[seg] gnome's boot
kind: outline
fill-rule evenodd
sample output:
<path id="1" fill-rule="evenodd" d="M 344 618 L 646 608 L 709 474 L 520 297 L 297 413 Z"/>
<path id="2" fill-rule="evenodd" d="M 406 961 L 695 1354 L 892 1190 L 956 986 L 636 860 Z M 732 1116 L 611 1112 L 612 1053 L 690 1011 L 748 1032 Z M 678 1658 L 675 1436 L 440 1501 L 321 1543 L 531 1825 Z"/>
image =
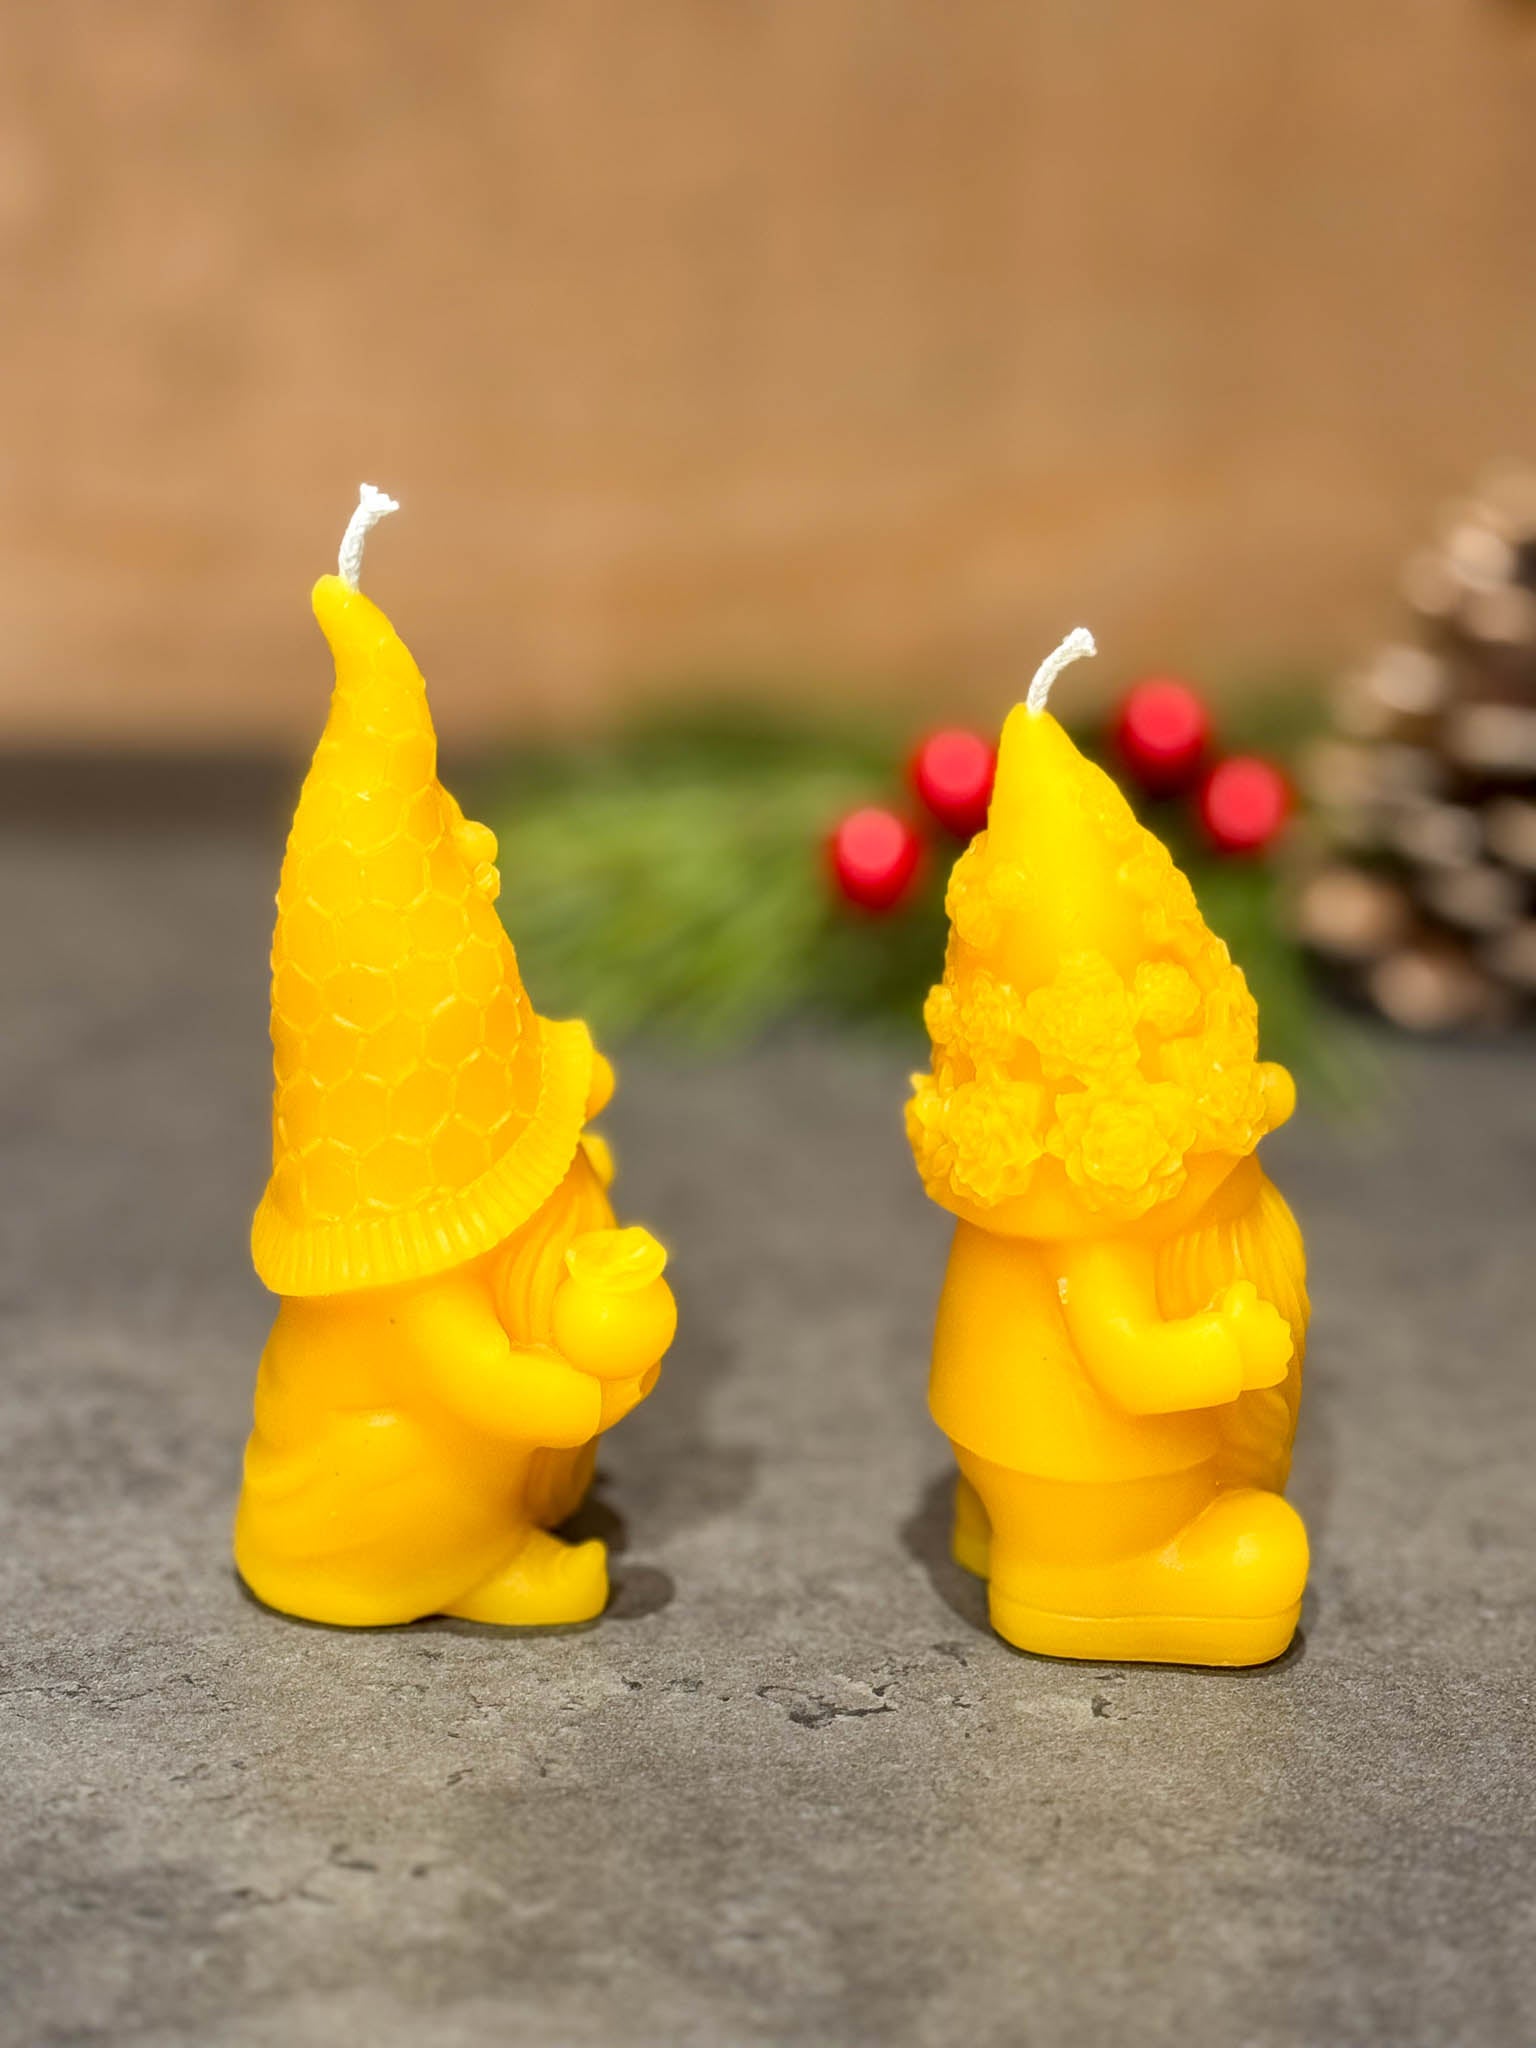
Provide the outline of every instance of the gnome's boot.
<path id="1" fill-rule="evenodd" d="M 541 1529 L 529 1529 L 518 1541 L 512 1555 L 488 1579 L 442 1607 L 444 1613 L 457 1618 L 505 1626 L 574 1624 L 594 1619 L 605 1607 L 609 1593 L 605 1544 L 594 1538 L 571 1546 Z"/>
<path id="2" fill-rule="evenodd" d="M 1214 1462 L 1179 1473 L 1108 1482 L 1050 1480 L 1013 1472 L 958 1449 L 959 1463 L 990 1523 L 990 1618 L 998 1633 L 1018 1648 L 1056 1656 L 1102 1660 L 1248 1665 L 1269 1661 L 1286 1649 L 1296 1628 L 1308 1564 L 1307 1539 L 1300 1518 L 1281 1496 L 1257 1488 L 1220 1488 Z"/>

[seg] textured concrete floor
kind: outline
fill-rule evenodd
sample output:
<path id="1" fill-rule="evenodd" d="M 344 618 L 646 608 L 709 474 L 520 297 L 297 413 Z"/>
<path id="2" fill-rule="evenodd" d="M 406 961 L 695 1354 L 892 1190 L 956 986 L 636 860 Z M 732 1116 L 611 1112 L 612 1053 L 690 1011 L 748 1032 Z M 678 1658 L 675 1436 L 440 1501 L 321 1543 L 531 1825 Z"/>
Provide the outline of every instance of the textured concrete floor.
<path id="1" fill-rule="evenodd" d="M 1536 1134 L 1531 1052 L 1416 1056 L 1379 1123 L 1288 1131 L 1269 1150 L 1310 1232 L 1318 1318 L 1296 1489 L 1316 1540 L 1304 1642 L 1276 1667 L 1244 1675 L 1075 1666 L 1015 1656 L 983 1630 L 978 1592 L 943 1560 L 943 1448 L 923 1414 L 924 1354 L 945 1229 L 918 1196 L 897 1129 L 904 1061 L 844 1045 L 799 1045 L 698 1072 L 634 1057 L 617 1117 L 626 1208 L 672 1242 L 685 1330 L 655 1399 L 609 1440 L 600 1522 L 623 1549 L 615 1611 L 596 1628 L 538 1639 L 443 1623 L 354 1636 L 287 1624 L 244 1598 L 228 1566 L 227 1529 L 265 1303 L 247 1270 L 244 1231 L 265 1164 L 265 932 L 277 850 L 237 838 L 28 840 L 0 842 L 0 1338 L 5 1406 L 0 1424 L 0 1915 L 6 2044 L 580 2048 L 760 2044 L 1003 2048 L 1177 2040 L 1186 2048 L 1536 2041 L 1532 1736 L 1532 1220 Z"/>

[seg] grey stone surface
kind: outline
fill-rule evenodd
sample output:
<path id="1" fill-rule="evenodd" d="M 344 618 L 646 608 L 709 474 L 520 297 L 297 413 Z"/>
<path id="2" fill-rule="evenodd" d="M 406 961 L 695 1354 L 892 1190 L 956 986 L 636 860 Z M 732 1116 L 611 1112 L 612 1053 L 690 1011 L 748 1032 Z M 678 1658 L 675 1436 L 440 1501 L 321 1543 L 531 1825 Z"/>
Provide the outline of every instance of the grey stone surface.
<path id="1" fill-rule="evenodd" d="M 1536 2041 L 1531 1712 L 1535 1098 L 1529 1049 L 1402 1059 L 1390 1103 L 1371 1121 L 1297 1125 L 1269 1149 L 1310 1233 L 1318 1316 L 1296 1487 L 1317 1551 L 1303 1643 L 1277 1666 L 1243 1675 L 1069 1665 L 1016 1656 L 984 1631 L 978 1592 L 943 1560 L 945 1450 L 923 1413 L 924 1352 L 946 1232 L 916 1191 L 897 1121 L 904 1060 L 849 1044 L 793 1044 L 711 1067 L 632 1057 L 616 1117 L 625 1208 L 672 1241 L 685 1325 L 658 1394 L 609 1441 L 599 1510 L 621 1547 L 615 1611 L 594 1629 L 538 1638 L 441 1623 L 357 1636 L 285 1623 L 242 1595 L 226 1547 L 250 1386 L 268 1309 L 246 1266 L 245 1225 L 265 1169 L 265 940 L 276 847 L 231 837 L 27 839 L 0 844 L 0 1312 L 5 1414 L 0 1435 L 0 1919 L 6 2044 L 597 2048 L 601 2045 L 1186 2043 L 1186 2048 Z"/>

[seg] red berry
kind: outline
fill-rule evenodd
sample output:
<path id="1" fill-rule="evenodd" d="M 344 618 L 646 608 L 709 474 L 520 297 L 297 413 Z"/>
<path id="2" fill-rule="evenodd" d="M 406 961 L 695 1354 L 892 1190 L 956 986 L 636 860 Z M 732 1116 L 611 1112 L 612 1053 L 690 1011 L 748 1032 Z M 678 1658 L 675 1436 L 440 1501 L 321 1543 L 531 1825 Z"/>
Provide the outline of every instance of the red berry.
<path id="1" fill-rule="evenodd" d="M 1204 783 L 1199 798 L 1200 817 L 1210 839 L 1223 851 L 1238 853 L 1258 852 L 1270 844 L 1280 832 L 1291 807 L 1291 790 L 1285 777 L 1272 763 L 1255 756 L 1235 756 L 1218 763 Z"/>
<path id="2" fill-rule="evenodd" d="M 908 892 L 920 866 L 923 849 L 919 835 L 907 820 L 883 807 L 867 807 L 850 814 L 834 829 L 829 848 L 833 874 L 840 892 L 849 903 L 875 914 L 894 909 Z"/>
<path id="3" fill-rule="evenodd" d="M 1192 779 L 1211 741 L 1211 715 L 1197 692 L 1187 684 L 1169 677 L 1150 677 L 1133 686 L 1121 704 L 1115 727 L 1115 743 L 1137 781 L 1148 791 L 1164 793 L 1180 788 Z"/>
<path id="4" fill-rule="evenodd" d="M 914 791 L 935 820 L 958 839 L 968 840 L 985 826 L 996 766 L 996 748 L 982 737 L 965 729 L 946 729 L 933 733 L 920 744 L 910 761 L 909 778 Z"/>

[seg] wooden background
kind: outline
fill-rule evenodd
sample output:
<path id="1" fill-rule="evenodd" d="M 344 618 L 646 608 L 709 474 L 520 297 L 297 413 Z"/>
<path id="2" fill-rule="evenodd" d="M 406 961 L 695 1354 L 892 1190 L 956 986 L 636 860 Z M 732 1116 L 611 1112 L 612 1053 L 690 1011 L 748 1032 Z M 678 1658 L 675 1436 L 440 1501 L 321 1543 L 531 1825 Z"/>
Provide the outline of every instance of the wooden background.
<path id="1" fill-rule="evenodd" d="M 361 476 L 395 490 L 407 511 L 375 537 L 367 580 L 428 668 L 443 729 L 459 737 L 599 714 L 636 693 L 691 680 L 909 694 L 929 707 L 990 705 L 1070 623 L 1091 622 L 1107 649 L 1096 687 L 1140 664 L 1190 661 L 1225 679 L 1333 659 L 1388 620 L 1397 557 L 1487 456 L 1536 453 L 1536 10 L 1506 0 L 448 0 L 16 0 L 0 19 L 0 744 L 298 742 L 315 731 L 327 681 L 305 594 L 332 554 Z"/>

